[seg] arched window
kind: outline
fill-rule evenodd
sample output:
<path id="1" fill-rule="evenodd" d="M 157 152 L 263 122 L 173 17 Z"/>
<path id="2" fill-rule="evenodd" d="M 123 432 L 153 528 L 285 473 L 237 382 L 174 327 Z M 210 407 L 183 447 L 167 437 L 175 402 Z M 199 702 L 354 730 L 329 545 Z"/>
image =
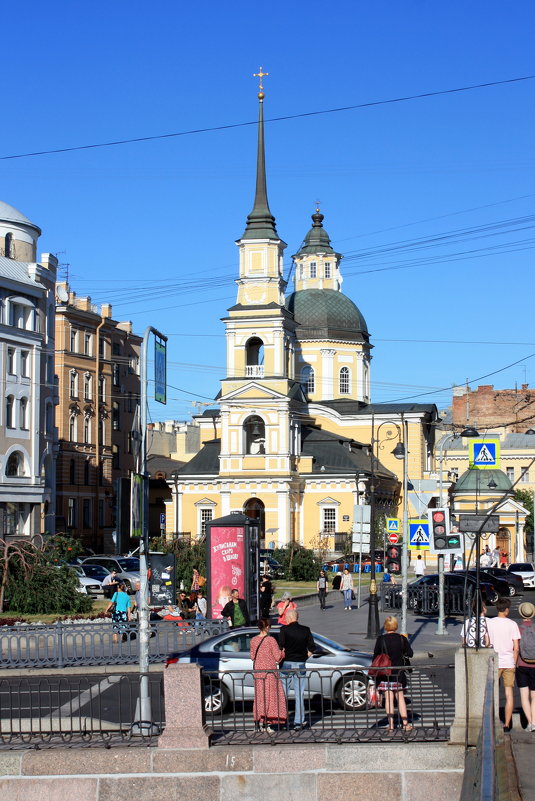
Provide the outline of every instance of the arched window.
<path id="1" fill-rule="evenodd" d="M 6 476 L 11 477 L 19 477 L 25 475 L 24 462 L 24 458 L 22 453 L 17 451 L 13 451 L 10 455 L 7 461 L 6 468 Z"/>
<path id="2" fill-rule="evenodd" d="M 70 396 L 73 400 L 78 398 L 78 376 L 76 370 L 70 370 Z"/>
<path id="3" fill-rule="evenodd" d="M 350 373 L 349 368 L 345 367 L 340 368 L 339 381 L 339 390 L 340 394 L 350 394 Z"/>
<path id="4" fill-rule="evenodd" d="M 246 377 L 263 377 L 264 373 L 264 344 L 262 340 L 257 337 L 250 338 L 246 345 Z"/>
<path id="5" fill-rule="evenodd" d="M 14 428 L 14 395 L 9 395 L 6 400 L 6 428 Z"/>
<path id="6" fill-rule="evenodd" d="M 310 395 L 315 392 L 315 374 L 314 370 L 310 365 L 306 365 L 302 371 L 302 375 L 301 382 L 304 390 L 306 394 Z"/>
<path id="7" fill-rule="evenodd" d="M 248 418 L 244 423 L 245 453 L 250 454 L 265 454 L 265 425 L 263 419 L 255 415 Z"/>
<path id="8" fill-rule="evenodd" d="M 76 468 L 75 459 L 71 457 L 69 464 L 69 482 L 72 486 L 76 484 Z"/>
<path id="9" fill-rule="evenodd" d="M 4 253 L 7 258 L 14 258 L 13 237 L 12 233 L 7 233 L 5 236 L 5 242 Z"/>
<path id="10" fill-rule="evenodd" d="M 85 415 L 84 420 L 84 444 L 89 444 L 91 440 L 91 419 L 89 415 Z"/>
<path id="11" fill-rule="evenodd" d="M 28 400 L 26 397 L 22 397 L 19 401 L 19 428 L 26 430 L 29 428 L 28 421 Z"/>
<path id="12" fill-rule="evenodd" d="M 70 416 L 69 421 L 69 438 L 71 442 L 75 442 L 77 439 L 77 424 L 76 415 L 73 411 Z"/>

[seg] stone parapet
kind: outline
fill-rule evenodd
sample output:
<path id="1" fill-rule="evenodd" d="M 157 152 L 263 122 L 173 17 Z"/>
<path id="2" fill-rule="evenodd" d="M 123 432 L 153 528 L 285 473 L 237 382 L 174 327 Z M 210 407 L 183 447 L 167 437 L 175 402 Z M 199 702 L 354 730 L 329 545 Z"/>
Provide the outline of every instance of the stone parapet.
<path id="1" fill-rule="evenodd" d="M 431 786 L 433 801 L 458 801 L 460 794 L 464 765 L 464 748 L 443 743 L 413 743 L 350 745 L 312 744 L 308 745 L 217 747 L 206 749 L 115 748 L 109 749 L 56 749 L 37 751 L 0 752 L 0 798 L 8 798 L 12 801 L 64 801 L 78 798 L 88 801 L 149 801 L 162 797 L 169 801 L 230 801 L 302 801 L 305 797 L 319 801 L 393 801 L 428 801 Z"/>

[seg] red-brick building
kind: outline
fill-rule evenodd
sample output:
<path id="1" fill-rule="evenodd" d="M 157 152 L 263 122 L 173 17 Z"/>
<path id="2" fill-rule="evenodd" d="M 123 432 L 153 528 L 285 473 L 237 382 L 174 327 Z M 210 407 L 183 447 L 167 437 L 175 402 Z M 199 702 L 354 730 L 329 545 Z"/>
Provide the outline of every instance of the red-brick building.
<path id="1" fill-rule="evenodd" d="M 452 425 L 461 427 L 471 425 L 480 431 L 499 427 L 505 432 L 524 433 L 529 429 L 535 428 L 535 389 L 530 389 L 528 384 L 522 384 L 520 388 L 495 390 L 493 385 L 479 385 L 476 390 L 472 390 L 468 387 L 455 387 L 453 392 L 452 415 Z"/>

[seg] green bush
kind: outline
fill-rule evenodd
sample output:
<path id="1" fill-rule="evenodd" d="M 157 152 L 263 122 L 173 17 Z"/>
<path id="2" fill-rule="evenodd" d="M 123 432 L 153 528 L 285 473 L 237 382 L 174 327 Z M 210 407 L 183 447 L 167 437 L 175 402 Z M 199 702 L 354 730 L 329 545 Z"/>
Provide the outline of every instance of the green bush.
<path id="1" fill-rule="evenodd" d="M 315 554 L 313 550 L 304 547 L 296 543 L 291 543 L 285 547 L 274 550 L 273 555 L 275 559 L 281 563 L 285 571 L 285 575 L 288 580 L 295 581 L 310 581 L 317 578 L 322 567 L 321 561 Z"/>
<path id="2" fill-rule="evenodd" d="M 10 562 L 10 574 L 7 580 L 5 606 L 9 609 L 23 614 L 78 613 L 89 612 L 92 608 L 92 598 L 77 591 L 78 579 L 73 570 L 65 566 L 57 567 L 49 562 L 46 554 L 36 550 L 28 574 L 23 569 L 20 560 L 14 559 Z"/>

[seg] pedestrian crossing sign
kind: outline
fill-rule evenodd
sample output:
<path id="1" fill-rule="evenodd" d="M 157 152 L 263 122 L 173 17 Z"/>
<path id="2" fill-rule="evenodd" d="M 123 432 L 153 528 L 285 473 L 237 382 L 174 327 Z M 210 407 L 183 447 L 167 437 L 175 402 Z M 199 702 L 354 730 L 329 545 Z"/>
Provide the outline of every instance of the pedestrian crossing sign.
<path id="1" fill-rule="evenodd" d="M 427 519 L 418 519 L 409 521 L 409 549 L 420 550 L 429 549 L 430 547 L 429 524 Z"/>
<path id="2" fill-rule="evenodd" d="M 387 533 L 399 533 L 400 529 L 400 520 L 397 518 L 386 518 L 386 529 Z"/>
<path id="3" fill-rule="evenodd" d="M 470 468 L 483 469 L 499 469 L 500 463 L 500 439 L 481 439 L 472 439 L 469 443 L 469 464 Z"/>

